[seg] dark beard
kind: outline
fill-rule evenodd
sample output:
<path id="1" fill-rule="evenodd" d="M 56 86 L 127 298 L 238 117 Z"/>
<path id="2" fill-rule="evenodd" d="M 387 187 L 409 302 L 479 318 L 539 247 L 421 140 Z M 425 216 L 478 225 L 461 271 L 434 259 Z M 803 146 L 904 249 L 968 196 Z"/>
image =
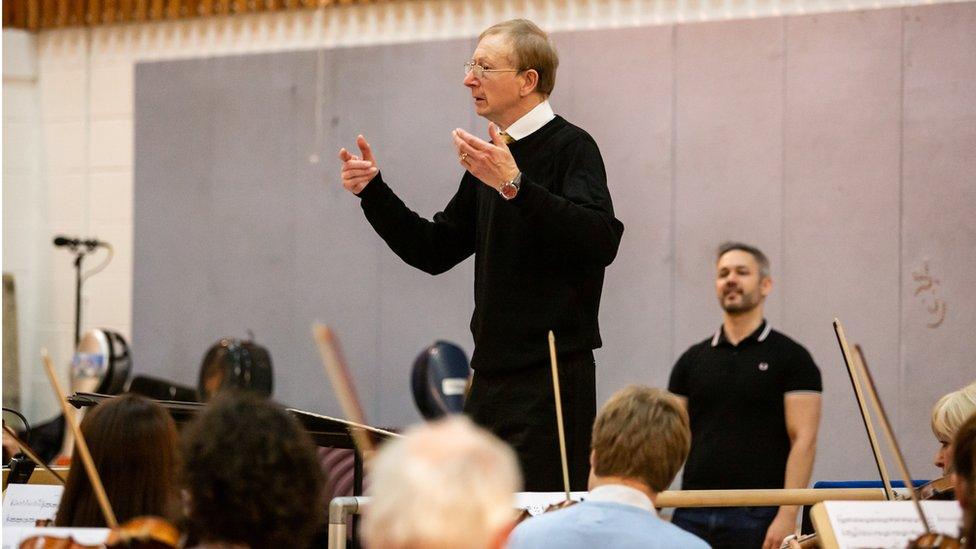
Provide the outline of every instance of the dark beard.
<path id="1" fill-rule="evenodd" d="M 761 300 L 755 297 L 742 293 L 740 302 L 732 305 L 727 305 L 723 295 L 723 299 L 720 304 L 724 311 L 729 314 L 735 316 L 741 315 L 749 312 L 755 309 L 759 304 Z"/>

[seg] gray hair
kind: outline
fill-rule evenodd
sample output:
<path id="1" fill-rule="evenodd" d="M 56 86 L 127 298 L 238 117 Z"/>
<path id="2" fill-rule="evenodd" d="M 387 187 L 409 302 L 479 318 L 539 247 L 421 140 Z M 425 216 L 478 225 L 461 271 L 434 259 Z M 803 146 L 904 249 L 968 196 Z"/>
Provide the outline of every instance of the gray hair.
<path id="1" fill-rule="evenodd" d="M 364 514 L 362 537 L 369 547 L 399 548 L 416 547 L 432 548 L 486 549 L 498 533 L 512 524 L 515 516 L 515 492 L 521 488 L 521 477 L 514 452 L 500 440 L 461 415 L 410 428 L 402 438 L 391 441 L 382 447 L 369 470 L 370 485 L 366 493 L 372 497 Z"/>

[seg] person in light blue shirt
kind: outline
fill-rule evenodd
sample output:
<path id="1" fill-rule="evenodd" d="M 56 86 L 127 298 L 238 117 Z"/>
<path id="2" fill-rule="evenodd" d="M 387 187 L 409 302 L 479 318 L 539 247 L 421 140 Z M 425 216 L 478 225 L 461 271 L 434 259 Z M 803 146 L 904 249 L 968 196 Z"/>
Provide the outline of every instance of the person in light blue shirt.
<path id="1" fill-rule="evenodd" d="M 564 549 L 606 547 L 618 549 L 639 548 L 668 548 L 697 549 L 710 547 L 703 540 L 659 518 L 654 507 L 655 495 L 668 487 L 685 461 L 690 447 L 689 417 L 677 397 L 663 390 L 631 385 L 614 394 L 601 410 L 594 423 L 590 459 L 589 493 L 583 502 L 564 509 L 527 519 L 514 530 L 509 539 L 508 549 L 559 548 Z"/>

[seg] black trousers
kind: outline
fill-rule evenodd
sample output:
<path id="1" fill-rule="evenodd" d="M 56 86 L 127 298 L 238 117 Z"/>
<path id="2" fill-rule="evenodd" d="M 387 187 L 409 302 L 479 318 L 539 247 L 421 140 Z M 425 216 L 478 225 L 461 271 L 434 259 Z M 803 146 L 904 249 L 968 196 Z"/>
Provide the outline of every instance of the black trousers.
<path id="1" fill-rule="evenodd" d="M 513 447 L 521 465 L 526 491 L 563 491 L 563 483 L 554 394 L 550 362 L 546 361 L 513 371 L 493 372 L 476 371 L 465 405 L 465 412 L 476 423 L 484 427 Z M 592 350 L 558 357 L 560 389 L 567 450 L 567 457 L 571 490 L 587 490 L 591 432 L 596 413 L 595 366 Z"/>

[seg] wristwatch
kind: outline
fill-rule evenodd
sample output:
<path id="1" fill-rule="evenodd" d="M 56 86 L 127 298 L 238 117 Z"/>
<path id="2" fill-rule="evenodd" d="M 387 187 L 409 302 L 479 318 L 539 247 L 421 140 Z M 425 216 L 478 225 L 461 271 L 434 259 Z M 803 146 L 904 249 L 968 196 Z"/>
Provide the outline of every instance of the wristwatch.
<path id="1" fill-rule="evenodd" d="M 521 185 L 522 172 L 519 172 L 515 177 L 515 178 L 505 183 L 499 188 L 499 192 L 502 197 L 507 200 L 511 200 L 516 197 Z"/>

